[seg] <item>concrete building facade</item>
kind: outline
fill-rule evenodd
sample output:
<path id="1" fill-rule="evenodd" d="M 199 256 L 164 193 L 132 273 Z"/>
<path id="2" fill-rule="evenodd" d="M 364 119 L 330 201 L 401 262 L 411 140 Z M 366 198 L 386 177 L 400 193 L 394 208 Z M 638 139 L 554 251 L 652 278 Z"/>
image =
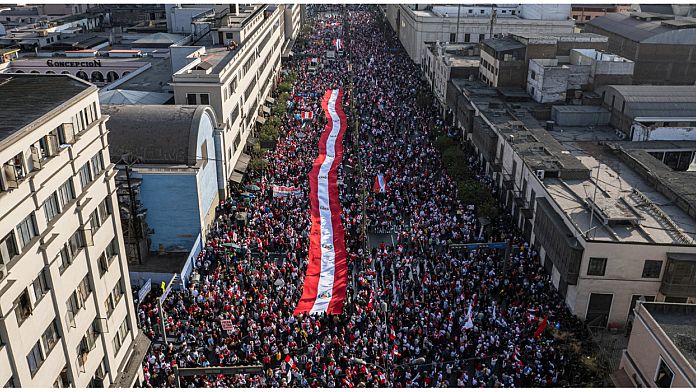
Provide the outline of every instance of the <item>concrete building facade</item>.
<path id="1" fill-rule="evenodd" d="M 215 158 L 224 163 L 223 172 L 224 182 L 219 184 L 221 197 L 225 195 L 230 181 L 234 177 L 235 169 L 241 158 L 248 160 L 243 151 L 250 137 L 254 131 L 257 118 L 265 104 L 280 69 L 281 53 L 284 43 L 284 31 L 278 27 L 284 15 L 277 6 L 257 5 L 249 8 L 242 9 L 238 15 L 232 14 L 222 20 L 220 26 L 212 30 L 213 45 L 202 49 L 191 46 L 190 62 L 173 75 L 173 83 L 175 103 L 181 105 L 210 105 L 214 111 L 221 130 L 221 156 Z M 230 47 L 232 40 L 239 45 Z"/>
<path id="2" fill-rule="evenodd" d="M 603 35 L 609 38 L 608 50 L 635 62 L 634 79 L 634 84 L 670 85 L 693 85 L 696 81 L 696 57 L 693 52 L 696 44 L 696 19 L 649 13 L 640 12 L 628 14 L 610 14 L 596 18 L 587 23 L 583 31 Z"/>
<path id="3" fill-rule="evenodd" d="M 412 4 L 406 5 L 390 4 L 386 6 L 386 18 L 410 57 L 415 62 L 419 62 L 425 43 L 438 41 L 445 42 L 478 43 L 489 38 L 509 33 L 530 33 L 545 34 L 572 33 L 574 23 L 569 17 L 570 4 L 550 4 L 538 5 L 528 4 L 509 6 L 500 5 L 496 7 L 468 5 L 457 6 Z"/>
<path id="4" fill-rule="evenodd" d="M 635 308 L 635 316 L 628 346 L 623 353 L 618 371 L 614 375 L 616 387 L 687 388 L 696 388 L 696 351 L 693 346 L 696 341 L 696 305 L 641 302 Z"/>
<path id="5" fill-rule="evenodd" d="M 447 83 L 453 78 L 470 78 L 477 79 L 478 75 L 480 62 L 478 45 L 474 44 L 448 43 L 428 43 L 423 52 L 421 59 L 421 68 L 427 81 L 431 85 L 431 90 L 437 101 L 442 114 L 445 114 L 446 103 Z"/>
<path id="6" fill-rule="evenodd" d="M 461 81 L 459 87 L 475 114 L 465 135 L 497 184 L 500 200 L 511 212 L 512 218 L 532 247 L 538 250 L 543 264 L 556 287 L 573 313 L 593 325 L 611 328 L 621 328 L 625 326 L 636 298 L 643 296 L 659 301 L 678 302 L 696 302 L 696 286 L 689 282 L 695 277 L 681 255 L 696 255 L 696 210 L 686 188 L 691 178 L 676 178 L 665 170 L 658 187 L 651 168 L 648 172 L 639 170 L 647 161 L 656 159 L 646 153 L 647 157 L 626 152 L 622 147 L 597 146 L 597 141 L 620 141 L 613 129 L 606 127 L 548 127 L 544 119 L 543 104 L 523 102 L 507 102 L 496 94 L 494 89 L 479 82 Z M 671 203 L 676 194 L 682 195 L 683 201 Z"/>
<path id="7" fill-rule="evenodd" d="M 113 165 L 109 164 L 107 117 L 101 114 L 96 87 L 70 76 L 48 75 L 3 75 L 0 80 L 0 160 L 2 167 L 0 178 L 0 349 L 0 385 L 21 387 L 114 386 L 130 387 L 142 380 L 140 364 L 150 341 L 138 331 L 130 285 L 115 191 Z"/>

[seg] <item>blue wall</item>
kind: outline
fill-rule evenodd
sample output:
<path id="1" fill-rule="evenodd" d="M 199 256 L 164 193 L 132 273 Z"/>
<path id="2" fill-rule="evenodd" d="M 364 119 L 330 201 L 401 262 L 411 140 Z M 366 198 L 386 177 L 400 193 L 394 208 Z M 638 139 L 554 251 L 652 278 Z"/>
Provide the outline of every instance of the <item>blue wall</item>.
<path id="1" fill-rule="evenodd" d="M 147 223 L 155 231 L 151 236 L 151 245 L 150 250 L 157 251 L 160 243 L 164 245 L 165 250 L 189 252 L 194 244 L 201 230 L 198 194 L 196 184 L 196 176 L 194 172 L 189 173 L 157 174 L 141 173 L 143 178 L 141 189 L 141 200 L 147 211 Z"/>
<path id="2" fill-rule="evenodd" d="M 198 174 L 198 180 L 200 207 L 200 220 L 203 221 L 207 212 L 209 211 L 218 193 L 218 186 L 216 165 L 223 163 L 216 161 L 215 152 L 215 143 L 213 133 L 213 120 L 206 111 L 202 116 L 199 128 L 196 157 L 202 157 L 202 145 L 206 141 L 208 161 L 205 167 Z"/>

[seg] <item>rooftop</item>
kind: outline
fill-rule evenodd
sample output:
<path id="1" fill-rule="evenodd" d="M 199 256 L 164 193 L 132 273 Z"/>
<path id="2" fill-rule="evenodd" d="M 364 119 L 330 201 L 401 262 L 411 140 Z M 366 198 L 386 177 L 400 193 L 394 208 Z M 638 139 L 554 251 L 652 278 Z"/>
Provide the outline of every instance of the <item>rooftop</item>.
<path id="1" fill-rule="evenodd" d="M 536 118 L 545 118 L 545 105 L 527 101 L 517 102 L 506 102 L 495 89 L 477 81 L 458 80 L 454 84 L 464 91 L 479 110 L 498 130 L 531 170 L 545 170 L 544 185 L 555 202 L 566 214 L 577 230 L 597 241 L 649 243 L 692 244 L 696 236 L 696 219 L 679 206 L 679 202 L 667 197 L 655 188 L 652 181 L 633 168 L 637 165 L 626 161 L 611 144 L 620 141 L 612 128 L 600 126 L 594 127 L 557 127 L 552 130 L 545 130 L 545 121 Z M 696 176 L 695 172 L 672 172 L 665 166 L 665 176 L 681 177 L 681 180 L 664 180 L 669 190 L 682 192 L 693 204 L 691 210 L 696 211 L 696 189 L 692 190 L 695 177 L 688 181 L 684 176 Z M 561 110 L 593 111 L 586 106 L 554 106 Z M 661 165 L 659 161 L 644 153 Z"/>
<path id="2" fill-rule="evenodd" d="M 620 36 L 635 42 L 674 44 L 687 45 L 696 45 L 696 28 L 677 28 L 680 26 L 673 26 L 675 21 L 665 20 L 658 16 L 652 15 L 644 15 L 636 14 L 630 15 L 618 13 L 612 13 L 599 17 L 593 19 L 586 24 Z M 685 18 L 681 20 L 694 20 Z"/>
<path id="3" fill-rule="evenodd" d="M 642 304 L 643 306 L 657 323 L 676 347 L 684 356 L 691 365 L 696 367 L 696 304 L 684 304 L 668 303 L 648 302 Z"/>
<path id="4" fill-rule="evenodd" d="M 506 51 L 511 50 L 525 48 L 525 45 L 520 42 L 512 37 L 507 36 L 500 38 L 489 38 L 482 41 L 482 44 L 487 46 L 498 52 Z"/>
<path id="5" fill-rule="evenodd" d="M 643 117 L 647 118 L 654 117 L 674 117 L 685 118 L 696 117 L 696 86 L 663 86 L 641 85 L 614 85 L 604 87 L 599 89 L 600 94 L 603 90 L 613 91 L 620 95 L 626 103 L 625 114 L 636 118 Z"/>
<path id="6" fill-rule="evenodd" d="M 169 58 L 142 57 L 144 58 L 134 58 L 133 61 L 147 61 L 151 64 L 150 68 L 119 85 L 118 89 L 153 92 L 163 92 L 165 88 L 172 79 L 171 63 Z"/>
<path id="7" fill-rule="evenodd" d="M 64 104 L 72 100 L 83 91 L 97 89 L 94 86 L 77 78 L 65 75 L 13 74 L 0 74 L 0 144 L 23 128 L 38 120 L 53 114 L 52 112 Z"/>
<path id="8" fill-rule="evenodd" d="M 202 106 L 166 105 L 102 105 L 101 109 L 103 113 L 110 116 L 107 126 L 110 131 L 109 138 L 109 148 L 112 161 L 116 162 L 125 154 L 133 154 L 139 158 L 139 163 L 148 164 L 181 164 L 192 166 L 196 164 L 198 122 L 206 107 Z"/>

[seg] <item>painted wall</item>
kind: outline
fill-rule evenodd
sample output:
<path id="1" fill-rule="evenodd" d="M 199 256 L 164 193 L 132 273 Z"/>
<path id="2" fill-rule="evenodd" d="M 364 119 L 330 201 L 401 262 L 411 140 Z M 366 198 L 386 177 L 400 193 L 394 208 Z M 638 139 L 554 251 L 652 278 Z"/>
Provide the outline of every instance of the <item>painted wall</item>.
<path id="1" fill-rule="evenodd" d="M 652 128 L 646 127 L 637 123 L 632 125 L 632 141 L 663 140 L 691 141 L 696 140 L 696 127 L 662 127 Z"/>
<path id="2" fill-rule="evenodd" d="M 203 158 L 203 154 L 202 147 L 205 142 L 206 146 L 208 163 L 197 173 L 197 180 L 199 192 L 199 209 L 200 227 L 205 228 L 205 222 L 212 211 L 214 214 L 214 208 L 217 203 L 218 197 L 218 186 L 216 165 L 222 163 L 216 161 L 215 152 L 215 144 L 213 135 L 214 127 L 214 120 L 210 114 L 205 112 L 202 117 L 199 126 L 196 155 L 197 158 Z"/>
<path id="3" fill-rule="evenodd" d="M 162 243 L 166 251 L 190 251 L 200 231 L 200 219 L 196 177 L 194 172 L 186 172 L 184 173 L 162 174 L 143 173 L 143 181 L 141 187 L 141 200 L 147 210 L 147 223 L 155 231 L 151 236 L 150 251 L 157 251 Z M 209 151 L 214 149 L 209 147 Z"/>

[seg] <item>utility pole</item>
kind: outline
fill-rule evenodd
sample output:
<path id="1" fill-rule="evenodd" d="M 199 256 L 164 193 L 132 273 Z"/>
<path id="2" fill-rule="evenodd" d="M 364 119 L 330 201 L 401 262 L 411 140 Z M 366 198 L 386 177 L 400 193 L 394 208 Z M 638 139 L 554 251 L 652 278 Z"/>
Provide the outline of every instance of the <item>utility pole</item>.
<path id="1" fill-rule="evenodd" d="M 459 33 L 460 25 L 461 6 L 461 2 L 458 6 L 457 21 L 456 29 L 455 42 L 458 42 Z"/>
<path id="2" fill-rule="evenodd" d="M 489 38 L 493 38 L 493 29 L 495 24 L 497 20 L 497 11 L 495 8 L 495 4 L 491 4 L 491 14 L 489 32 Z"/>

